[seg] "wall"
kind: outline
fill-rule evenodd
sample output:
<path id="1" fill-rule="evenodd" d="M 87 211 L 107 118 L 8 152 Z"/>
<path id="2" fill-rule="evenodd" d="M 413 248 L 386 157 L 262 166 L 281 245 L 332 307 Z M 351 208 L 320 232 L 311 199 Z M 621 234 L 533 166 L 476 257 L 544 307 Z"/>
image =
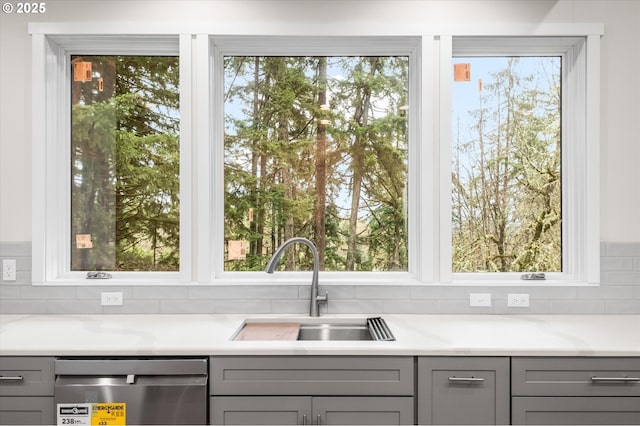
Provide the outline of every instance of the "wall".
<path id="1" fill-rule="evenodd" d="M 640 80 L 634 77 L 640 64 L 640 2 L 633 0 L 378 0 L 297 0 L 279 1 L 257 0 L 200 0 L 48 0 L 43 15 L 0 14 L 0 257 L 19 258 L 19 281 L 0 283 L 0 312 L 223 312 L 241 310 L 248 312 L 304 312 L 306 286 L 250 287 L 150 287 L 122 288 L 127 302 L 124 308 L 101 308 L 97 300 L 100 291 L 112 287 L 35 287 L 30 285 L 31 189 L 30 75 L 31 41 L 26 29 L 29 22 L 111 22 L 116 21 L 149 22 L 219 23 L 222 29 L 233 27 L 234 23 L 271 28 L 275 25 L 299 27 L 303 34 L 307 25 L 325 23 L 328 28 L 379 28 L 384 26 L 421 25 L 442 27 L 443 23 L 478 25 L 521 22 L 540 23 L 598 22 L 605 24 L 605 35 L 602 40 L 601 194 L 602 288 L 568 287 L 538 287 L 511 289 L 532 294 L 532 306 L 529 312 L 552 313 L 640 313 L 640 166 L 640 102 Z M 498 301 L 506 299 L 508 288 L 454 287 L 365 287 L 341 286 L 331 288 L 333 311 L 343 312 L 468 312 L 467 293 L 490 291 Z M 496 302 L 490 312 L 506 312 L 505 304 Z"/>
<path id="2" fill-rule="evenodd" d="M 604 243 L 601 248 L 602 256 L 601 260 L 602 282 L 598 287 L 551 287 L 531 286 L 505 287 L 451 286 L 364 286 L 340 285 L 322 286 L 322 274 L 320 292 L 329 291 L 328 312 L 336 314 L 435 313 L 554 314 L 640 314 L 640 243 Z M 151 286 L 120 287 L 95 285 L 89 286 L 32 286 L 30 275 L 30 243 L 0 243 L 0 257 L 16 257 L 18 266 L 17 282 L 0 282 L 0 313 L 192 313 L 307 314 L 309 307 L 309 285 L 259 285 L 225 286 L 219 285 Z M 101 291 L 123 291 L 124 306 L 104 307 L 99 304 Z M 469 293 L 486 293 L 492 293 L 492 308 L 469 308 Z M 530 308 L 507 308 L 507 293 L 530 293 Z"/>

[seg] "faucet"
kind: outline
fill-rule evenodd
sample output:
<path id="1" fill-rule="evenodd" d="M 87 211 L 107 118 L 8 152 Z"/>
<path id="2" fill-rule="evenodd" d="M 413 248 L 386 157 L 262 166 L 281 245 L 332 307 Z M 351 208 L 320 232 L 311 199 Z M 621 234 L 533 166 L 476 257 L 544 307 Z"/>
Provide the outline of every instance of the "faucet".
<path id="1" fill-rule="evenodd" d="M 313 254 L 313 271 L 311 287 L 310 306 L 310 317 L 319 317 L 319 304 L 328 302 L 328 292 L 323 295 L 318 295 L 318 279 L 319 257 L 317 249 L 311 241 L 305 238 L 299 237 L 295 237 L 286 241 L 274 252 L 265 269 L 265 272 L 272 274 L 274 271 L 284 250 L 291 245 L 297 243 L 301 243 L 307 245 Z"/>

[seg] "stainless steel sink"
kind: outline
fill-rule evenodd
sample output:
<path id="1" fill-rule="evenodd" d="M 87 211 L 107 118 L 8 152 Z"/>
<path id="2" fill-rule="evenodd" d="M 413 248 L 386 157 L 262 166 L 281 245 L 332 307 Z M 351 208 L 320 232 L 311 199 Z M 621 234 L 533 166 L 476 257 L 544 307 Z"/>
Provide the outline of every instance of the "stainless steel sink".
<path id="1" fill-rule="evenodd" d="M 298 340 L 307 341 L 369 341 L 374 340 L 368 327 L 366 324 L 353 324 L 324 323 L 320 324 L 301 324 Z"/>
<path id="2" fill-rule="evenodd" d="M 248 321 L 233 335 L 232 340 L 293 340 L 290 335 L 289 338 L 282 339 L 283 333 L 280 333 L 279 327 L 288 323 L 299 324 L 298 341 L 391 341 L 395 339 L 384 320 L 378 316 L 374 318 L 350 319 L 334 319 L 327 321 L 320 320 L 284 321 Z M 267 329 L 271 326 L 274 326 L 276 330 L 274 335 L 259 335 L 258 337 L 246 338 L 246 334 L 241 339 L 238 335 L 242 333 L 244 327 L 250 324 L 259 324 Z"/>

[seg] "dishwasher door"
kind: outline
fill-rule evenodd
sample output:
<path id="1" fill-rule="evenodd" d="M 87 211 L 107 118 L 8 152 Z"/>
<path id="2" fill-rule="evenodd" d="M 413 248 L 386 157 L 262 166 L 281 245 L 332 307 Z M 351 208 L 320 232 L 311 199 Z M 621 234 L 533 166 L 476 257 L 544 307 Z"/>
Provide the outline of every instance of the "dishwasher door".
<path id="1" fill-rule="evenodd" d="M 82 358 L 60 358 L 55 360 L 55 377 L 54 396 L 55 404 L 83 404 L 124 403 L 125 424 L 207 424 L 208 372 L 206 358 Z"/>

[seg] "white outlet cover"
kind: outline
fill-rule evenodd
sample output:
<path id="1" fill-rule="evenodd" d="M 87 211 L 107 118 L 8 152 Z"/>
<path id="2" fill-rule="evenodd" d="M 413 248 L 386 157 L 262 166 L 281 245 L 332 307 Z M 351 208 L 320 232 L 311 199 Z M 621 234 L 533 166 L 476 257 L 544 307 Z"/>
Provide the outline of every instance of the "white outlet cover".
<path id="1" fill-rule="evenodd" d="M 101 292 L 101 306 L 119 306 L 123 305 L 123 292 Z"/>
<path id="2" fill-rule="evenodd" d="M 470 293 L 470 307 L 491 307 L 491 293 Z"/>
<path id="3" fill-rule="evenodd" d="M 15 259 L 2 259 L 2 279 L 5 281 L 16 281 L 17 277 L 17 273 L 16 269 L 17 267 L 17 263 Z"/>
<path id="4" fill-rule="evenodd" d="M 529 307 L 529 294 L 523 293 L 525 294 L 508 294 L 507 299 L 507 306 L 510 307 Z"/>

